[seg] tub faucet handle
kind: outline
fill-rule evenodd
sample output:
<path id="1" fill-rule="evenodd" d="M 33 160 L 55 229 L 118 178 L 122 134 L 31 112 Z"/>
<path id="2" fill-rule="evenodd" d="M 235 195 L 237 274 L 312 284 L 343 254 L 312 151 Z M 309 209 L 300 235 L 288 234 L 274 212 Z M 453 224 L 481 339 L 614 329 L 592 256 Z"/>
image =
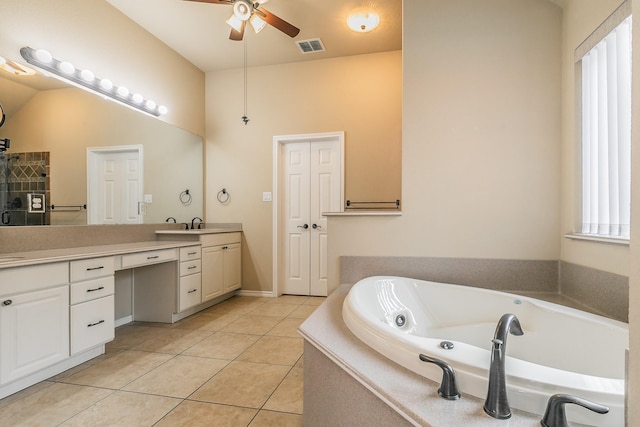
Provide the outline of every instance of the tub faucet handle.
<path id="1" fill-rule="evenodd" d="M 422 362 L 433 363 L 442 369 L 443 374 L 440 388 L 438 390 L 438 394 L 442 397 L 448 400 L 456 400 L 460 398 L 460 394 L 458 390 L 455 374 L 453 368 L 445 361 L 422 354 L 418 355 Z"/>
<path id="2" fill-rule="evenodd" d="M 605 406 L 576 396 L 564 394 L 555 394 L 549 398 L 545 413 L 540 423 L 544 427 L 568 427 L 569 425 L 566 419 L 565 408 L 565 404 L 570 403 L 576 404 L 595 412 L 602 414 L 608 413 L 609 408 Z"/>

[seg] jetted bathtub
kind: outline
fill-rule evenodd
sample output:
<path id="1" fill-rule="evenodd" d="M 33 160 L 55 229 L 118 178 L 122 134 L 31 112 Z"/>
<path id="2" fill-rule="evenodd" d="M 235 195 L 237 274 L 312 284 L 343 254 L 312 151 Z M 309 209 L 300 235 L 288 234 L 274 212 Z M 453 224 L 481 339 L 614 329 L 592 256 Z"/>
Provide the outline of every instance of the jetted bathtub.
<path id="1" fill-rule="evenodd" d="M 624 394 L 625 350 L 628 346 L 628 326 L 624 323 L 552 303 L 497 291 L 397 277 L 370 277 L 360 281 L 352 287 L 343 305 L 343 319 L 350 330 L 361 340 L 386 357 L 418 374 L 437 382 L 442 379 L 442 370 L 433 364 L 422 362 L 417 355 L 421 353 L 446 361 L 453 367 L 462 397 L 472 395 L 482 399 L 486 398 L 491 346 L 497 322 L 504 313 L 511 313 L 517 316 L 524 332 L 522 336 L 508 335 L 506 347 L 506 378 L 508 399 L 511 407 L 542 415 L 550 396 L 557 393 L 571 394 L 608 406 L 609 414 L 598 414 L 572 404 L 566 406 L 568 420 L 589 425 L 618 427 L 624 425 Z M 440 344 L 444 341 L 453 343 L 453 348 L 446 349 Z"/>

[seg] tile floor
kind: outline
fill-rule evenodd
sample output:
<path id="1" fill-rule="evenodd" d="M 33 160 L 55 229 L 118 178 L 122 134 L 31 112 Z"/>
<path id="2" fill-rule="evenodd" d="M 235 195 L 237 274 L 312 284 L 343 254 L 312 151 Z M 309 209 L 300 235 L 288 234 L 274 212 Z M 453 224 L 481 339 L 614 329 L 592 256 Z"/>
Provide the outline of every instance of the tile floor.
<path id="1" fill-rule="evenodd" d="M 108 344 L 105 354 L 4 399 L 0 400 L 0 426 L 66 426 L 159 426 L 210 426 L 223 427 L 302 426 L 303 341 L 296 331 L 298 327 L 325 298 L 293 296 L 283 296 L 278 298 L 236 297 L 173 324 L 157 324 L 136 322 L 117 328 L 115 340 Z"/>

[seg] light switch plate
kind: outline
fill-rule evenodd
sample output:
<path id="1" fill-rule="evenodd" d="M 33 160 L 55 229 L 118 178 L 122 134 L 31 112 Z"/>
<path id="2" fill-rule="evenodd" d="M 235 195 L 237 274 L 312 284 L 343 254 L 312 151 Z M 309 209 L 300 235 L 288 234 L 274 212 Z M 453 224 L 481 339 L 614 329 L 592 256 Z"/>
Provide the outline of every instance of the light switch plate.
<path id="1" fill-rule="evenodd" d="M 152 203 L 152 194 L 144 194 L 144 203 Z"/>
<path id="2" fill-rule="evenodd" d="M 272 201 L 272 193 L 270 192 L 263 192 L 263 195 L 262 200 L 266 202 L 268 202 Z"/>

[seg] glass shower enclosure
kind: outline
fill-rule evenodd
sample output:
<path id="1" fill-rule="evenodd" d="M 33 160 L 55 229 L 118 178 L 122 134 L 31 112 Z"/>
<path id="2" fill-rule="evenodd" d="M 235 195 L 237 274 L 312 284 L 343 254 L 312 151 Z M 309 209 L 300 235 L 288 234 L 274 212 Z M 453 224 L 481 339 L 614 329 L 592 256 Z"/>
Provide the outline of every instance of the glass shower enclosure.
<path id="1" fill-rule="evenodd" d="M 5 151 L 0 151 L 0 212 L 1 216 L 0 221 L 0 226 L 10 224 L 10 213 L 8 209 L 9 189 L 9 175 L 8 160 Z"/>

